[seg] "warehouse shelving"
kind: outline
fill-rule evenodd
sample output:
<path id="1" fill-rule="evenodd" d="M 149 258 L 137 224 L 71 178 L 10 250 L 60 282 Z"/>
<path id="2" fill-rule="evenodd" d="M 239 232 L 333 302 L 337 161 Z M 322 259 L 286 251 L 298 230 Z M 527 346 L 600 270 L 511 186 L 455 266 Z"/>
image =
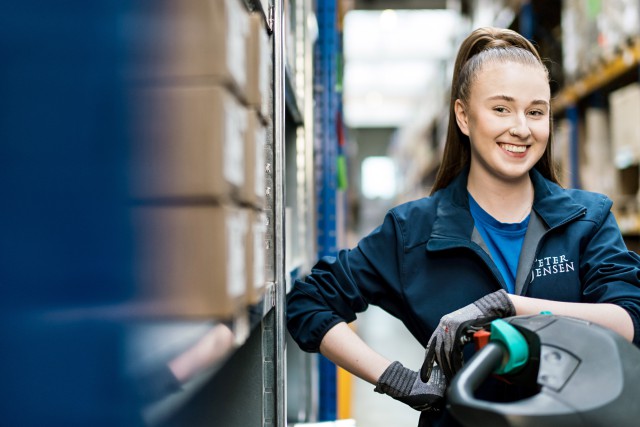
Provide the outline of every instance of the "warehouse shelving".
<path id="1" fill-rule="evenodd" d="M 265 198 L 264 209 L 267 225 L 264 243 L 266 289 L 261 301 L 232 317 L 197 321 L 183 319 L 166 322 L 151 321 L 131 330 L 130 346 L 148 354 L 173 337 L 187 346 L 194 346 L 193 341 L 218 328 L 229 328 L 233 334 L 233 341 L 219 360 L 182 386 L 181 390 L 153 402 L 144 408 L 145 421 L 151 425 L 165 426 L 178 425 L 207 425 L 214 419 L 220 426 L 251 425 L 283 425 L 283 413 L 284 373 L 282 327 L 283 304 L 282 299 L 282 260 L 284 248 L 282 192 L 283 193 L 281 144 L 281 113 L 272 106 L 267 110 L 267 141 L 263 163 L 255 166 L 265 170 Z M 272 8 L 265 9 L 262 2 L 244 1 L 247 10 L 262 15 L 266 29 L 270 29 L 272 70 L 271 93 L 270 101 L 279 106 L 279 92 L 284 88 L 279 81 L 278 60 L 282 33 L 278 31 L 280 3 L 276 2 Z M 183 349 L 174 347 L 169 349 L 174 355 Z M 240 411 L 233 409 L 241 406 L 250 410 Z M 239 384 L 235 382 L 240 378 L 244 380 Z M 156 359 L 161 355 L 152 354 Z"/>
<path id="2" fill-rule="evenodd" d="M 629 26 L 627 22 L 607 27 L 604 22 L 617 19 L 610 17 L 606 13 L 624 13 L 625 21 L 637 22 L 640 5 L 635 2 L 621 2 L 615 5 L 603 2 L 588 3 L 567 1 L 562 5 L 562 16 L 572 18 L 564 24 L 561 38 L 563 57 L 569 55 L 570 60 L 568 68 L 566 58 L 556 58 L 555 63 L 564 63 L 563 76 L 552 76 L 552 90 L 555 80 L 561 81 L 552 97 L 552 109 L 557 130 L 556 147 L 561 154 L 558 158 L 563 166 L 563 185 L 606 193 L 614 202 L 613 210 L 629 248 L 636 251 L 640 248 L 637 237 L 638 226 L 638 164 L 634 156 L 615 147 L 614 127 L 619 126 L 612 113 L 611 96 L 619 90 L 639 81 L 640 49 L 640 35 L 636 27 Z M 583 44 L 588 50 L 570 44 L 570 42 Z M 558 35 L 558 30 L 550 29 Z M 598 179 L 588 179 L 596 175 Z M 576 28 L 584 33 L 575 32 Z"/>
<path id="3" fill-rule="evenodd" d="M 309 81 L 304 65 L 309 69 L 308 49 L 311 44 L 302 26 L 289 33 L 285 11 L 295 8 L 302 23 L 306 24 L 306 16 L 311 10 L 311 2 L 307 0 L 294 2 L 276 1 L 265 11 L 263 2 L 245 0 L 249 10 L 261 11 L 271 32 L 273 52 L 272 113 L 268 121 L 269 127 L 265 157 L 266 198 L 264 207 L 268 226 L 265 238 L 267 291 L 263 300 L 251 308 L 248 325 L 243 319 L 232 320 L 231 324 L 243 330 L 237 337 L 239 341 L 216 369 L 194 381 L 191 389 L 156 404 L 147 411 L 161 426 L 182 425 L 204 425 L 213 418 L 219 426 L 253 425 L 272 426 L 284 426 L 286 422 L 285 370 L 287 362 L 285 351 L 284 299 L 286 290 L 294 276 L 308 271 L 312 247 L 307 240 L 314 230 L 309 227 L 313 195 L 310 191 L 313 187 L 308 181 L 311 176 L 313 152 L 309 136 L 313 128 L 305 119 L 312 104 Z M 297 67 L 290 64 L 285 48 L 287 43 L 302 43 L 308 51 L 297 49 L 301 58 Z"/>
<path id="4" fill-rule="evenodd" d="M 552 106 L 558 131 L 557 145 L 564 154 L 560 158 L 566 171 L 564 178 L 564 185 L 605 193 L 614 201 L 613 210 L 629 248 L 636 251 L 640 248 L 637 237 L 638 226 L 638 160 L 632 152 L 636 137 L 631 135 L 625 138 L 625 147 L 620 147 L 615 135 L 620 132 L 620 122 L 632 123 L 634 118 L 621 119 L 623 112 L 614 112 L 617 94 L 639 81 L 640 49 L 640 34 L 635 26 L 628 23 L 637 22 L 640 5 L 635 2 L 621 2 L 615 5 L 603 2 L 586 3 L 569 1 L 563 4 L 562 14 L 571 18 L 563 27 L 563 41 L 565 73 L 564 82 L 552 98 Z M 610 21 L 616 21 L 618 25 L 605 25 Z M 567 67 L 566 55 L 570 58 Z M 623 17 L 625 22 L 617 22 Z M 574 46 L 569 43 L 579 43 Z"/>
<path id="5" fill-rule="evenodd" d="M 619 78 L 636 69 L 640 63 L 640 39 L 632 39 L 628 45 L 620 48 L 618 53 L 608 60 L 604 60 L 589 74 L 568 85 L 560 90 L 553 101 L 552 106 L 555 113 L 560 113 L 568 107 L 579 102 L 594 92 L 604 88 Z"/>
<path id="6" fill-rule="evenodd" d="M 285 426 L 286 420 L 285 371 L 286 367 L 284 311 L 284 297 L 292 276 L 308 270 L 309 261 L 305 237 L 309 234 L 309 205 L 313 205 L 307 178 L 310 174 L 312 152 L 308 147 L 311 140 L 303 138 L 311 131 L 304 118 L 306 108 L 311 105 L 305 97 L 304 85 L 295 84 L 295 78 L 306 73 L 300 66 L 292 67 L 287 58 L 286 43 L 306 42 L 304 33 L 288 32 L 286 11 L 296 8 L 302 19 L 307 15 L 311 2 L 302 0 L 295 2 L 276 1 L 264 15 L 272 31 L 273 45 L 273 112 L 266 154 L 266 171 L 267 199 L 265 205 L 269 227 L 266 238 L 268 248 L 267 275 L 270 290 L 258 316 L 260 327 L 255 329 L 219 372 L 169 425 L 179 424 L 186 421 L 190 424 L 197 419 L 196 413 L 202 413 L 201 420 L 214 418 L 222 426 L 248 425 Z M 226 394 L 223 400 L 213 398 L 224 389 L 238 390 L 238 376 L 248 381 L 239 393 Z M 248 5 L 250 9 L 260 7 L 256 2 Z M 294 258 L 287 255 L 291 252 L 298 255 Z M 292 241 L 297 236 L 298 242 Z"/>
<path id="7" fill-rule="evenodd" d="M 218 205 L 219 201 L 198 197 L 131 197 L 131 88 L 155 88 L 168 83 L 192 87 L 210 83 L 206 78 L 150 79 L 132 78 L 127 69 L 138 13 L 159 4 L 187 4 L 180 0 L 128 2 L 70 2 L 62 9 L 33 0 L 24 0 L 8 6 L 0 18 L 4 57 L 2 125 L 2 200 L 8 208 L 0 213 L 3 235 L 1 281 L 9 284 L 3 314 L 7 326 L 2 335 L 7 358 L 3 372 L 6 395 L 3 415 L 11 425 L 42 425 L 44 421 L 66 425 L 232 426 L 284 426 L 288 423 L 336 419 L 335 367 L 288 344 L 284 318 L 286 294 L 294 280 L 307 273 L 316 257 L 334 254 L 340 246 L 346 199 L 337 186 L 339 97 L 337 91 L 340 42 L 338 23 L 340 0 L 237 0 L 244 12 L 258 14 L 269 41 L 271 67 L 268 109 L 265 113 L 266 143 L 263 162 L 257 165 L 265 174 L 265 198 L 263 207 L 233 199 L 224 203 L 266 214 L 264 293 L 256 301 L 224 315 L 177 314 L 140 297 L 134 276 L 135 229 L 130 222 L 132 208 Z M 555 114 L 571 123 L 571 169 L 579 170 L 580 132 L 585 108 L 593 104 L 592 100 L 639 78 L 640 42 L 635 38 L 587 74 L 561 87 L 552 102 Z M 218 330 L 219 351 L 187 381 L 173 388 L 150 381 L 162 382 L 168 362 L 192 350 Z M 508 23 L 532 29 L 535 9 L 548 2 L 531 1 L 525 9 L 514 9 Z M 444 116 L 429 130 L 441 141 Z M 431 176 L 438 166 L 435 161 L 425 169 Z M 639 240 L 637 230 L 629 230 L 627 238 Z M 503 1 L 500 11 L 517 3 Z M 476 2 L 459 2 L 469 9 Z M 242 98 L 233 87 L 233 97 Z"/>
<path id="8" fill-rule="evenodd" d="M 187 21 L 173 22 L 171 13 L 189 6 L 179 1 L 119 3 L 99 2 L 88 6 L 81 2 L 71 2 L 63 10 L 26 1 L 10 6 L 2 17 L 5 64 L 6 100 L 13 106 L 2 110 L 10 122 L 4 127 L 2 199 L 15 207 L 3 213 L 3 280 L 14 288 L 5 298 L 3 315 L 12 328 L 2 332 L 6 350 L 5 401 L 13 403 L 2 412 L 6 422 L 15 425 L 147 425 L 286 426 L 284 296 L 293 270 L 303 274 L 310 261 L 308 239 L 313 205 L 311 174 L 313 154 L 308 115 L 312 100 L 304 67 L 287 66 L 285 48 L 285 1 L 234 0 L 245 15 L 259 14 L 269 42 L 271 69 L 268 111 L 262 111 L 267 137 L 263 161 L 255 166 L 265 172 L 265 198 L 263 206 L 237 198 L 220 200 L 206 197 L 157 194 L 132 196 L 132 181 L 141 168 L 132 167 L 138 117 L 147 113 L 137 110 L 138 91 L 191 88 L 216 84 L 212 78 L 199 76 L 149 76 L 132 72 L 132 57 L 148 48 L 167 47 L 174 41 L 163 26 L 182 25 Z M 173 209 L 183 206 L 202 208 L 227 205 L 266 215 L 264 293 L 253 302 L 224 314 L 186 313 L 166 300 L 160 304 L 142 290 L 162 299 L 158 288 L 141 289 L 136 278 L 138 231 L 131 221 L 132 212 L 139 209 Z M 167 375 L 169 363 L 203 349 L 208 344 L 207 356 L 181 385 Z M 303 243 L 294 266 L 285 264 L 286 226 L 301 230 L 297 235 Z M 294 170 L 298 197 L 288 200 L 285 191 L 288 169 Z M 249 103 L 234 84 L 223 87 L 241 106 Z M 291 4 L 299 8 L 303 22 L 312 2 L 301 0 Z M 298 210 L 295 216 L 287 217 L 287 207 Z M 181 287 L 175 287 L 173 296 L 179 296 Z"/>

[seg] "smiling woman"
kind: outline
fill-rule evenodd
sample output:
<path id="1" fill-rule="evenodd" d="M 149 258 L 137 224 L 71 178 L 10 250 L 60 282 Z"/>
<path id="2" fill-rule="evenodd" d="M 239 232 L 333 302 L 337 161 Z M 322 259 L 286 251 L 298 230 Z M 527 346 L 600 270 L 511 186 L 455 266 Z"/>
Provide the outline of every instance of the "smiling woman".
<path id="1" fill-rule="evenodd" d="M 352 248 L 321 259 L 306 278 L 296 281 L 287 301 L 288 330 L 304 351 L 321 352 L 333 362 L 376 386 L 374 390 L 421 411 L 420 426 L 459 426 L 447 409 L 443 410 L 446 388 L 464 362 L 462 336 L 471 339 L 467 325 L 479 327 L 498 317 L 533 314 L 549 309 L 553 314 L 576 317 L 608 327 L 640 346 L 640 257 L 627 250 L 605 195 L 560 187 L 553 167 L 549 78 L 545 67 L 532 43 L 512 30 L 480 27 L 462 42 L 455 64 L 450 103 L 450 117 L 443 158 L 432 195 L 391 208 L 381 225 Z M 361 340 L 347 325 L 372 303 L 399 319 L 426 350 L 424 362 L 419 372 L 387 359 Z M 523 399 L 522 389 L 494 383 L 483 388 L 486 400 Z"/>
<path id="2" fill-rule="evenodd" d="M 490 62 L 478 71 L 474 79 L 473 88 L 466 100 L 456 99 L 455 104 L 456 121 L 461 132 L 469 138 L 471 156 L 467 189 L 479 205 L 492 216 L 502 222 L 508 223 L 519 222 L 523 219 L 522 211 L 528 213 L 533 201 L 533 188 L 528 172 L 540 160 L 546 149 L 549 136 L 549 103 L 550 93 L 547 75 L 538 64 L 534 65 L 500 61 Z M 535 60 L 529 52 L 523 50 L 522 55 L 528 53 Z M 496 199 L 495 194 L 503 195 Z"/>

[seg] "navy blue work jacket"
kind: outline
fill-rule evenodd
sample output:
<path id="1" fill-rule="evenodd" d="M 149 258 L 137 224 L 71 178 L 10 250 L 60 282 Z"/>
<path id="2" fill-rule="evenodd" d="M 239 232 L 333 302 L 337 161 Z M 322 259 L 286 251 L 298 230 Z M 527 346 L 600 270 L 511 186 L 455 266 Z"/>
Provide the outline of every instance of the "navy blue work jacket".
<path id="1" fill-rule="evenodd" d="M 467 175 L 465 171 L 447 187 L 430 196 L 397 206 L 388 212 L 382 224 L 351 250 L 341 250 L 336 257 L 326 257 L 320 260 L 305 279 L 296 281 L 287 299 L 287 322 L 290 333 L 304 351 L 316 352 L 325 333 L 337 323 L 355 321 L 357 313 L 364 311 L 369 304 L 377 305 L 401 321 L 424 347 L 442 316 L 468 304 L 485 295 L 507 286 L 474 227 L 468 204 Z M 633 319 L 636 346 L 640 343 L 640 257 L 626 248 L 617 224 L 610 210 L 612 203 L 606 196 L 581 190 L 564 189 L 546 179 L 534 169 L 530 173 L 535 192 L 532 214 L 520 257 L 516 280 L 516 293 L 530 297 L 568 302 L 613 303 L 626 309 Z"/>

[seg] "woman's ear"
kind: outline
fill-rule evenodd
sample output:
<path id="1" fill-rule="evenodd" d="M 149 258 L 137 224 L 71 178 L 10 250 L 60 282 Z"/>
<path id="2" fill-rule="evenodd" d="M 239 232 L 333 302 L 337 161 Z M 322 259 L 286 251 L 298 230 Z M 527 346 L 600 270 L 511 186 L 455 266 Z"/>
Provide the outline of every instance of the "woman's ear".
<path id="1" fill-rule="evenodd" d="M 463 103 L 460 99 L 455 99 L 454 110 L 457 124 L 461 131 L 464 135 L 469 136 L 468 116 L 466 112 L 465 107 Z"/>

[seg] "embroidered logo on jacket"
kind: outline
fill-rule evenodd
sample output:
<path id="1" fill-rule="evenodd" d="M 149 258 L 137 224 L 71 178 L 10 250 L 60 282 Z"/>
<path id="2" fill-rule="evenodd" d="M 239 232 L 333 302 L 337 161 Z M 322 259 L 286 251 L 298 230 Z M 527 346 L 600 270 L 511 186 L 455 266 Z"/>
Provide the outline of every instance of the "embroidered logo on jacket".
<path id="1" fill-rule="evenodd" d="M 542 277 L 550 275 L 561 274 L 575 271 L 574 262 L 567 260 L 566 255 L 562 255 L 558 256 L 546 257 L 535 260 L 532 268 L 530 281 L 533 282 L 538 277 Z"/>

